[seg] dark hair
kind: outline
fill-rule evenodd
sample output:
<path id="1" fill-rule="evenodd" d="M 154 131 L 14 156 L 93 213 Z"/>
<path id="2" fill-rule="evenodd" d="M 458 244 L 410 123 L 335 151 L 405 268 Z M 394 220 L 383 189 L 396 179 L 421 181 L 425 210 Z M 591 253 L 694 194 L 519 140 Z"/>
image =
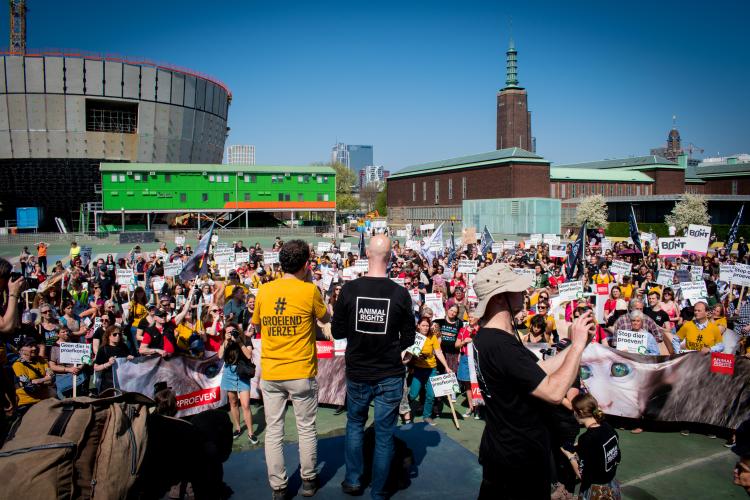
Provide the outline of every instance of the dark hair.
<path id="1" fill-rule="evenodd" d="M 546 330 L 546 319 L 544 316 L 537 314 L 532 317 L 530 323 L 530 329 L 537 327 L 541 328 L 543 334 Z"/>
<path id="2" fill-rule="evenodd" d="M 109 340 L 111 335 L 116 332 L 120 332 L 122 334 L 123 331 L 121 327 L 116 325 L 111 325 L 106 328 L 102 337 L 102 341 L 101 345 L 104 346 L 109 345 Z M 120 342 L 121 344 L 125 341 L 122 336 L 120 336 Z"/>
<path id="3" fill-rule="evenodd" d="M 599 407 L 597 400 L 589 393 L 581 393 L 574 397 L 571 403 L 574 411 L 580 418 L 593 418 L 598 422 L 604 421 L 604 413 Z"/>
<path id="4" fill-rule="evenodd" d="M 170 389 L 164 389 L 155 393 L 153 398 L 156 404 L 155 413 L 159 415 L 172 416 L 176 415 L 177 411 L 177 403 L 175 393 Z"/>
<path id="5" fill-rule="evenodd" d="M 310 257 L 310 252 L 309 245 L 301 239 L 295 239 L 284 243 L 279 254 L 279 259 L 281 266 L 283 272 L 294 274 L 301 270 L 307 263 Z"/>
<path id="6" fill-rule="evenodd" d="M 13 269 L 13 265 L 7 260 L 3 258 L 0 258 L 0 279 L 9 279 Z"/>
<path id="7" fill-rule="evenodd" d="M 133 297 L 132 301 L 137 304 L 145 305 L 149 301 L 145 291 L 143 287 L 139 286 L 135 288 L 133 293 Z"/>

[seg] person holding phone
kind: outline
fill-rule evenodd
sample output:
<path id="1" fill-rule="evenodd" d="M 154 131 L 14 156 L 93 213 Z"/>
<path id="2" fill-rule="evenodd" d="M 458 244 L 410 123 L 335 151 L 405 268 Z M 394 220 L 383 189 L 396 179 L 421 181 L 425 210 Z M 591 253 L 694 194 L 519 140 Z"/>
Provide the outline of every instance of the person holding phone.
<path id="1" fill-rule="evenodd" d="M 513 321 L 515 316 L 523 307 L 524 293 L 532 284 L 532 278 L 514 273 L 511 267 L 503 263 L 495 263 L 480 270 L 476 275 L 474 288 L 479 301 L 474 313 L 482 322 L 474 340 L 477 378 L 485 401 L 486 424 L 479 450 L 479 461 L 483 468 L 483 477 L 479 494 L 480 499 L 500 498 L 513 499 L 550 499 L 551 472 L 548 466 L 551 452 L 550 437 L 543 417 L 551 404 L 559 405 L 575 381 L 584 349 L 595 333 L 596 324 L 590 310 L 575 320 L 571 329 L 572 345 L 554 357 L 541 361 L 522 344 Z"/>

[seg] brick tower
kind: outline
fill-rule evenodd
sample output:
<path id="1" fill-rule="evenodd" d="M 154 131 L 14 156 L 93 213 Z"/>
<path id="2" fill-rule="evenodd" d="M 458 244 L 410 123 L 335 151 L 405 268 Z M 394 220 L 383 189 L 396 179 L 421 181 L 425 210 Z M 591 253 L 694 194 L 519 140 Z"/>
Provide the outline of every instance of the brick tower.
<path id="1" fill-rule="evenodd" d="M 517 52 L 511 37 L 506 56 L 507 60 L 506 85 L 497 95 L 497 137 L 496 150 L 515 147 L 534 152 L 535 148 L 531 134 L 531 116 L 528 110 L 527 91 L 518 85 L 517 64 Z"/>

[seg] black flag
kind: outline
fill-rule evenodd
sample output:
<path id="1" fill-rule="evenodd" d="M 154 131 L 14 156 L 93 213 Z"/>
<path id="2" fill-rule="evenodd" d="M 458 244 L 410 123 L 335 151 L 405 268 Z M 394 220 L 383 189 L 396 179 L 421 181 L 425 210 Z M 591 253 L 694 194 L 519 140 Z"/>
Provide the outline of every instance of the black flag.
<path id="1" fill-rule="evenodd" d="M 567 259 L 565 272 L 567 280 L 573 280 L 577 278 L 580 273 L 580 271 L 583 267 L 583 256 L 585 241 L 587 221 L 585 221 L 580 228 L 578 236 L 572 246 L 570 254 Z M 580 259 L 582 265 L 578 265 L 579 271 L 575 276 L 573 274 Z"/>
<path id="2" fill-rule="evenodd" d="M 628 220 L 629 224 L 630 236 L 634 244 L 639 252 L 643 255 L 643 251 L 639 233 L 634 211 L 632 204 L 631 209 Z"/>
<path id="3" fill-rule="evenodd" d="M 203 275 L 208 274 L 208 251 L 212 236 L 214 227 L 213 222 L 208 231 L 201 239 L 193 254 L 183 268 L 179 276 L 180 280 L 185 281 L 191 280 Z"/>
<path id="4" fill-rule="evenodd" d="M 743 214 L 745 205 L 743 204 L 738 214 L 733 222 L 731 227 L 727 236 L 727 240 L 725 246 L 728 252 L 731 252 L 732 247 L 735 242 L 737 238 L 737 235 Z"/>

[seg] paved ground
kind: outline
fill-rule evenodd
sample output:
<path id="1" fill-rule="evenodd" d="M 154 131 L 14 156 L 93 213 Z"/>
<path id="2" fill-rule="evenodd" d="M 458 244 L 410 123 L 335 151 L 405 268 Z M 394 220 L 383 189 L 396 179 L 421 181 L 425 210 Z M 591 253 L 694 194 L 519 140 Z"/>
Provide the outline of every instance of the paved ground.
<path id="1" fill-rule="evenodd" d="M 636 436 L 627 431 L 619 431 L 623 460 L 618 470 L 618 478 L 623 486 L 624 498 L 637 500 L 696 499 L 746 499 L 745 492 L 732 484 L 732 469 L 736 459 L 735 455 L 722 445 L 724 441 L 696 434 L 684 436 L 678 433 L 659 433 L 645 432 Z M 484 426 L 484 421 L 459 420 L 461 430 L 456 430 L 448 414 L 437 420 L 438 428 L 474 454 L 478 453 L 478 446 Z M 318 428 L 320 437 L 330 437 L 344 434 L 346 415 L 335 416 L 332 408 L 319 408 Z M 297 439 L 292 410 L 287 413 L 287 440 L 293 442 Z M 252 449 L 244 434 L 235 441 L 235 451 Z M 263 409 L 253 406 L 255 425 L 263 425 Z M 256 447 L 262 447 L 263 435 L 262 429 L 257 433 L 262 443 Z"/>

